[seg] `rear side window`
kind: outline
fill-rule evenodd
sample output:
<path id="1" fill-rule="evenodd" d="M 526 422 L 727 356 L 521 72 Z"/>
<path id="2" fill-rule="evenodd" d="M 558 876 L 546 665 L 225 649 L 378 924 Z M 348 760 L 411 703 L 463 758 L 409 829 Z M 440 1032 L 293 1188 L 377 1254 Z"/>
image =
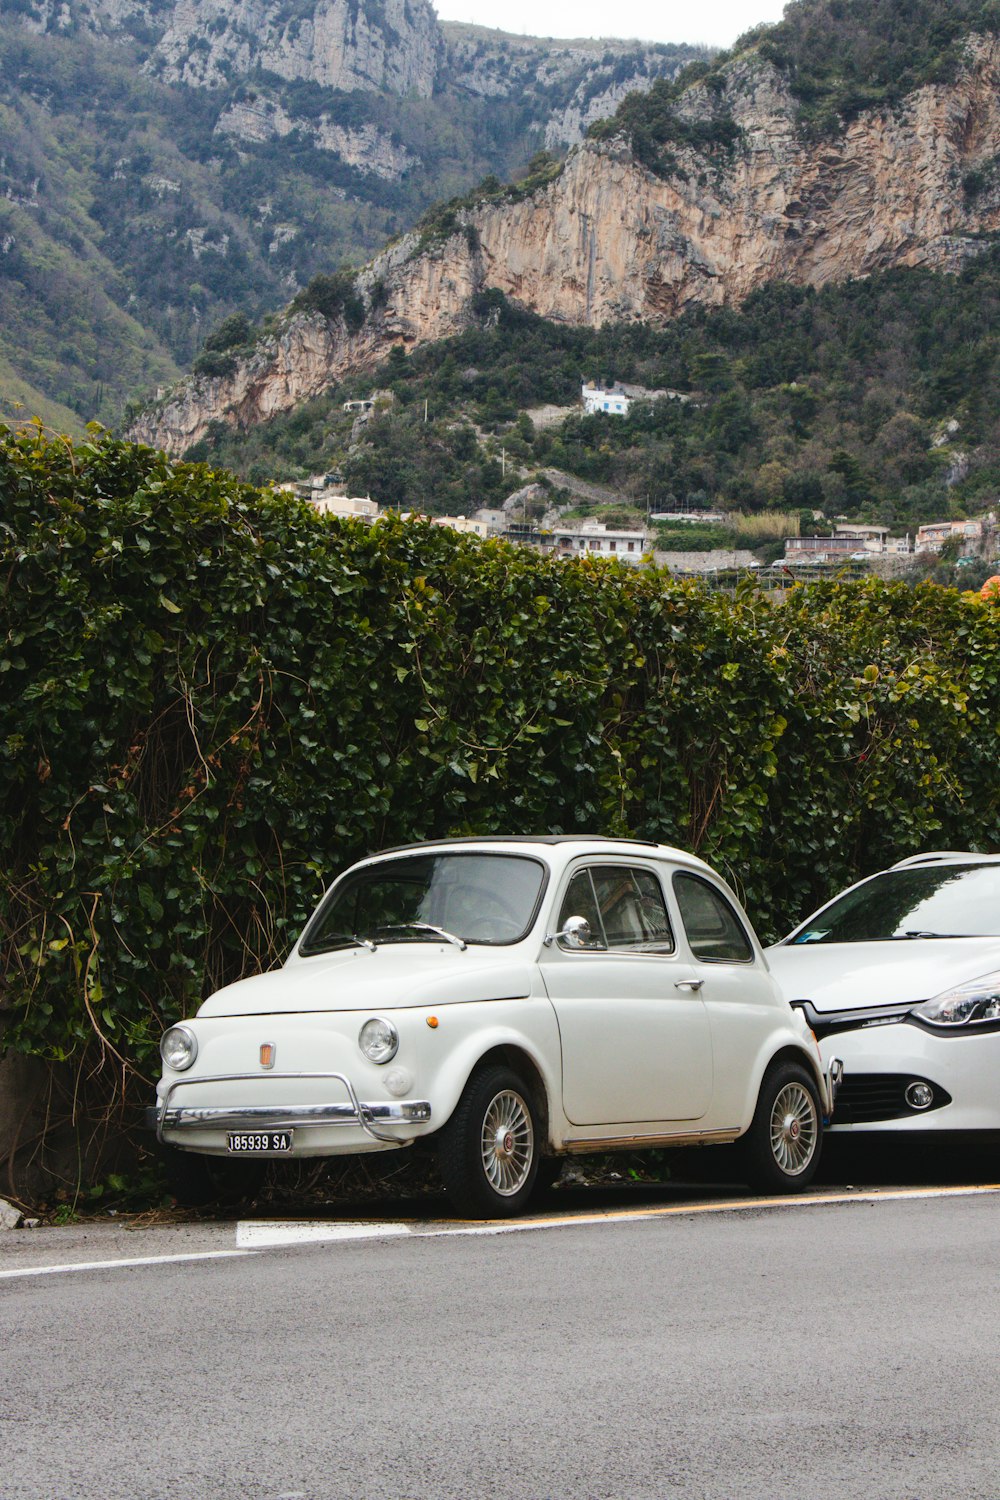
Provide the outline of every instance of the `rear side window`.
<path id="1" fill-rule="evenodd" d="M 674 890 L 691 951 L 695 957 L 708 962 L 747 962 L 753 959 L 753 948 L 740 920 L 727 900 L 714 886 L 696 875 L 679 872 L 673 878 Z"/>

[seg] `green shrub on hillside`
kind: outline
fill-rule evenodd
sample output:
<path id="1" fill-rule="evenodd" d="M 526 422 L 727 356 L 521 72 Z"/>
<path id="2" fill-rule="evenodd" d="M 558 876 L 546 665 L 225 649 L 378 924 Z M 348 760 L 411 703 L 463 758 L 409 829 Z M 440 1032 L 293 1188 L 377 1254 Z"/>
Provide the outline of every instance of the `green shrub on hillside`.
<path id="1" fill-rule="evenodd" d="M 819 138 L 840 133 L 848 122 L 866 109 L 895 108 L 908 94 L 925 85 L 953 79 L 968 35 L 1000 32 L 999 0 L 793 0 L 777 24 L 756 26 L 737 41 L 731 52 L 690 63 L 674 80 L 657 79 L 648 92 L 627 94 L 612 118 L 595 122 L 588 134 L 600 140 L 624 133 L 638 159 L 658 175 L 669 176 L 680 170 L 669 145 L 691 146 L 710 155 L 730 152 L 742 134 L 722 103 L 725 86 L 725 63 L 753 48 L 783 73 L 798 104 L 798 124 L 804 135 Z M 712 116 L 690 121 L 677 108 L 679 99 L 694 84 L 703 84 L 719 103 Z M 981 188 L 978 180 L 966 188 L 971 197 Z"/>
<path id="2" fill-rule="evenodd" d="M 595 122 L 588 131 L 589 138 L 601 140 L 624 134 L 635 157 L 657 175 L 668 177 L 679 171 L 676 158 L 667 148 L 672 145 L 689 147 L 708 157 L 728 156 L 742 137 L 742 131 L 722 102 L 705 118 L 690 119 L 677 112 L 677 104 L 688 87 L 696 82 L 721 84 L 721 77 L 703 63 L 693 63 L 675 81 L 657 79 L 648 91 L 627 94 L 612 118 Z"/>
<path id="3" fill-rule="evenodd" d="M 321 274 L 314 277 L 307 287 L 296 295 L 290 306 L 290 312 L 309 311 L 318 312 L 329 321 L 334 321 L 342 317 L 349 331 L 355 334 L 365 324 L 365 304 L 355 288 L 356 271 L 346 266 L 331 275 Z"/>
<path id="4" fill-rule="evenodd" d="M 908 94 L 925 84 L 947 82 L 954 76 L 965 38 L 971 33 L 988 34 L 1000 32 L 1000 7 L 995 0 L 812 0 L 807 4 L 800 0 L 787 6 L 782 21 L 764 31 L 758 30 L 736 44 L 736 52 L 745 43 L 758 43 L 761 53 L 785 73 L 800 106 L 800 123 L 809 134 L 822 135 L 838 132 L 852 118 L 865 109 L 894 107 Z"/>

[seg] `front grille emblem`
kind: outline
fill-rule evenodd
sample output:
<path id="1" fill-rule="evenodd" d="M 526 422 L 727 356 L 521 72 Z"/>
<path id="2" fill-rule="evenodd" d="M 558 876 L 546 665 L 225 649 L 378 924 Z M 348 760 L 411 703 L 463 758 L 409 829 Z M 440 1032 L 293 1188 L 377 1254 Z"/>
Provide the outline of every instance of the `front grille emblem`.
<path id="1" fill-rule="evenodd" d="M 260 1065 L 262 1069 L 269 1070 L 274 1067 L 276 1049 L 274 1044 L 269 1042 L 261 1043 L 259 1056 L 260 1060 Z"/>

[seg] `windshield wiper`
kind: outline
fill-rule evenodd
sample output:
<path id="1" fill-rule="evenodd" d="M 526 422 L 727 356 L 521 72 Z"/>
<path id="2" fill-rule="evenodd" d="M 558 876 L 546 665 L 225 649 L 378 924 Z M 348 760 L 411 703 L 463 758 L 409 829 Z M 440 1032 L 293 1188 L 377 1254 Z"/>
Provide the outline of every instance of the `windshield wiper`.
<path id="1" fill-rule="evenodd" d="M 964 934 L 947 934 L 934 931 L 924 930 L 906 930 L 901 934 L 897 934 L 895 940 L 945 939 L 950 939 L 962 936 Z"/>
<path id="2" fill-rule="evenodd" d="M 424 932 L 445 940 L 463 951 L 468 947 L 464 939 L 451 933 L 440 927 L 422 921 L 413 921 L 403 923 L 380 926 L 375 929 L 377 933 L 389 932 L 410 931 Z"/>

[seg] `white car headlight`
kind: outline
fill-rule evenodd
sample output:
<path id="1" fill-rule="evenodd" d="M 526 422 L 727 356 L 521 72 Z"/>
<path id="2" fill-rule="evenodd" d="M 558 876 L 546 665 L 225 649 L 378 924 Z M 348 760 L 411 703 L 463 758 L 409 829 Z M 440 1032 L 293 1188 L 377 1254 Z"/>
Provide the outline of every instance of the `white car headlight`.
<path id="1" fill-rule="evenodd" d="M 161 1057 L 165 1065 L 175 1071 L 183 1071 L 191 1067 L 197 1056 L 198 1048 L 196 1036 L 186 1025 L 175 1025 L 168 1029 L 161 1038 L 160 1049 Z"/>
<path id="2" fill-rule="evenodd" d="M 383 1018 L 372 1018 L 365 1022 L 359 1034 L 359 1045 L 364 1055 L 371 1061 L 378 1064 L 388 1063 L 395 1055 L 399 1044 L 398 1032 L 391 1022 Z"/>
<path id="3" fill-rule="evenodd" d="M 911 1012 L 914 1017 L 935 1026 L 953 1028 L 1000 1022 L 1000 971 L 994 971 L 950 989 L 915 1007 Z"/>

